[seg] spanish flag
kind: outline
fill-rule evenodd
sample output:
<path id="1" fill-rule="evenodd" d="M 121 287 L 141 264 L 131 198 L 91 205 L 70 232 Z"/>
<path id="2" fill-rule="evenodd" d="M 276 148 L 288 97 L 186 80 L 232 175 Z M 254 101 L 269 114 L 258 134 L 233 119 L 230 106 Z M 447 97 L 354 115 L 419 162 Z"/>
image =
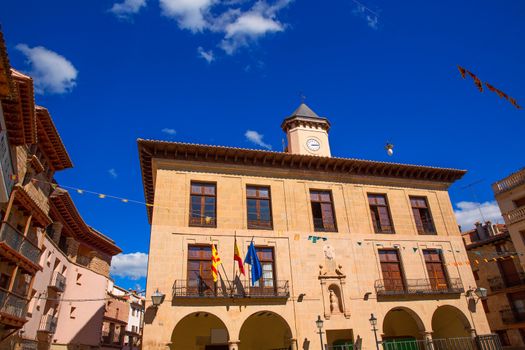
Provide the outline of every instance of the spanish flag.
<path id="1" fill-rule="evenodd" d="M 234 262 L 235 260 L 238 264 L 239 269 L 242 275 L 245 275 L 245 273 L 242 259 L 240 255 L 239 249 L 237 245 L 236 239 L 235 237 L 234 244 Z"/>
<path id="2" fill-rule="evenodd" d="M 221 260 L 218 254 L 218 252 L 215 245 L 213 243 L 212 248 L 212 265 L 211 270 L 212 268 L 213 281 L 216 282 L 218 281 L 218 267 L 220 263 L 221 265 Z"/>

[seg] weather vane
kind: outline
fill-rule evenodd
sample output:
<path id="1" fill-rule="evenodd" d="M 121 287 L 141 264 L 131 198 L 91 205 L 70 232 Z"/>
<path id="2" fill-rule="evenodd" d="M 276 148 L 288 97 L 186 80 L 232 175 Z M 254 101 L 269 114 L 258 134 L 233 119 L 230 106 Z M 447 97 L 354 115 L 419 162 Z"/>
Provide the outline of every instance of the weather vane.
<path id="1" fill-rule="evenodd" d="M 304 103 L 306 99 L 306 97 L 303 92 L 300 92 L 301 103 Z"/>

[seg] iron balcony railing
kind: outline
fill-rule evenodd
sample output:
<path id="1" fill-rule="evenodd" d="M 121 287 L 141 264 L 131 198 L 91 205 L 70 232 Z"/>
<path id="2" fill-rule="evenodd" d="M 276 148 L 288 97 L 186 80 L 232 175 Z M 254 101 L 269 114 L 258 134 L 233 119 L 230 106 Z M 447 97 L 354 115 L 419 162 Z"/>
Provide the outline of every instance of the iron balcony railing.
<path id="1" fill-rule="evenodd" d="M 12 249 L 19 253 L 34 264 L 39 265 L 41 251 L 38 246 L 26 237 L 9 223 L 5 221 L 3 221 L 0 230 L 0 242 L 2 242 L 9 246 Z"/>
<path id="2" fill-rule="evenodd" d="M 458 278 L 453 278 L 446 281 L 441 279 L 409 279 L 405 280 L 399 279 L 376 280 L 375 285 L 376 294 L 379 296 L 406 295 L 437 294 L 459 294 L 464 292 L 464 288 L 460 279 Z"/>
<path id="3" fill-rule="evenodd" d="M 4 289 L 0 288 L 0 312 L 17 318 L 24 319 L 26 315 L 28 301 L 24 298 L 8 291 Z"/>
<path id="4" fill-rule="evenodd" d="M 22 339 L 20 345 L 21 345 L 20 349 L 23 350 L 38 350 L 38 341 L 27 339 Z"/>
<path id="5" fill-rule="evenodd" d="M 183 280 L 176 280 L 173 286 L 173 297 L 176 298 L 263 298 L 289 298 L 289 285 L 288 281 L 267 281 L 260 286 L 251 286 L 249 281 L 240 282 L 240 280 L 234 281 L 220 281 L 214 284 L 213 281 Z"/>
<path id="6" fill-rule="evenodd" d="M 64 292 L 66 285 L 66 277 L 56 270 L 53 275 L 53 277 L 50 284 L 50 287 L 55 290 L 60 292 Z"/>
<path id="7" fill-rule="evenodd" d="M 80 265 L 87 267 L 88 267 L 91 261 L 90 257 L 79 255 L 76 257 L 76 262 Z"/>
<path id="8" fill-rule="evenodd" d="M 516 323 L 525 322 L 525 307 L 515 307 L 513 308 L 507 308 L 500 310 L 501 317 L 504 324 L 514 324 Z"/>
<path id="9" fill-rule="evenodd" d="M 393 339 L 379 342 L 382 346 L 382 350 L 501 350 L 502 348 L 501 343 L 498 336 L 494 334 L 490 334 L 473 337 L 466 337 L 444 338 L 423 340 Z M 347 350 L 346 348 L 342 348 L 332 347 L 334 348 L 327 348 L 331 350 Z"/>
<path id="10" fill-rule="evenodd" d="M 515 276 L 510 277 L 498 276 L 487 279 L 492 292 L 500 291 L 504 289 L 518 286 L 525 285 L 525 273 L 521 272 Z"/>
<path id="11" fill-rule="evenodd" d="M 55 333 L 57 327 L 58 319 L 57 317 L 48 314 L 43 316 L 40 323 L 39 331 L 50 333 Z"/>
<path id="12" fill-rule="evenodd" d="M 497 182 L 492 185 L 495 196 L 501 193 L 512 189 L 522 184 L 525 184 L 525 168 L 520 170 Z"/>

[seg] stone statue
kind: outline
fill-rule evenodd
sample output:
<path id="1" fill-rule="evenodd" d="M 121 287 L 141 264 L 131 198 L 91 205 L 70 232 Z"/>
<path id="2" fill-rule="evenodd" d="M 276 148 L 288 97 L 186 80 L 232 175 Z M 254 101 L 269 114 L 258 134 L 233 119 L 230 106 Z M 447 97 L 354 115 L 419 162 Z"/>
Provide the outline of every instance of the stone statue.
<path id="1" fill-rule="evenodd" d="M 331 289 L 329 289 L 330 310 L 332 314 L 340 312 L 339 300 L 335 292 Z"/>

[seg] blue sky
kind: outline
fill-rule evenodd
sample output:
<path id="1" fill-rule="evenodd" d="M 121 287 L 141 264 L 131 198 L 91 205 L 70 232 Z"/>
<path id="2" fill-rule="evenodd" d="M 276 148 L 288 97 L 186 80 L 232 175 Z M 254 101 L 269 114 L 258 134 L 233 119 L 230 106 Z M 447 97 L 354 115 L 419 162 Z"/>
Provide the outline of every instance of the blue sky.
<path id="1" fill-rule="evenodd" d="M 75 166 L 55 176 L 61 184 L 143 201 L 143 194 L 136 142 L 139 137 L 242 147 L 279 149 L 284 135 L 278 125 L 299 105 L 303 93 L 309 106 L 332 122 L 330 137 L 332 153 L 337 156 L 462 168 L 470 172 L 451 189 L 451 197 L 463 222 L 479 220 L 474 202 L 481 202 L 487 217 L 498 217 L 489 184 L 524 166 L 522 149 L 525 114 L 491 92 L 479 93 L 470 79 L 462 80 L 455 65 L 462 65 L 525 105 L 525 24 L 525 1 L 360 1 L 347 0 L 319 1 L 180 0 L 70 1 L 5 0 L 0 3 L 0 18 L 13 67 L 34 75 L 38 90 L 37 103 L 49 109 Z M 149 230 L 145 208 L 87 195 L 72 195 L 85 221 L 115 239 L 125 253 L 148 252 Z M 116 282 L 126 287 L 144 285 L 143 270 L 144 254 L 121 257 Z M 394 157 L 388 157 L 383 148 L 387 140 L 396 144 Z M 461 187 L 482 179 L 474 188 L 476 197 Z"/>

